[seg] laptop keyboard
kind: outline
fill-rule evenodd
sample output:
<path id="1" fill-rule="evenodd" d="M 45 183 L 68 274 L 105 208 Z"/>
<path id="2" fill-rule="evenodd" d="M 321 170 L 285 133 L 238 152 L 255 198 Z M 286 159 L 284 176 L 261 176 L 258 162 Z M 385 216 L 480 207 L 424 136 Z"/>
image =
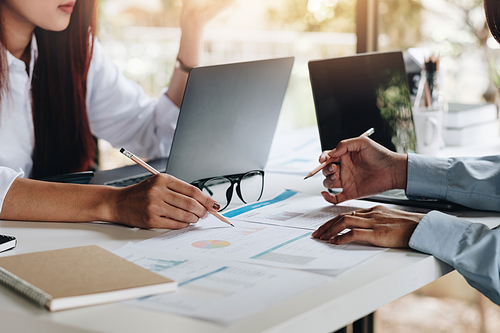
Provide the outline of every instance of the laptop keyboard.
<path id="1" fill-rule="evenodd" d="M 153 175 L 151 174 L 147 174 L 145 175 L 137 176 L 129 178 L 122 179 L 106 183 L 104 185 L 108 185 L 116 187 L 124 187 L 136 184 L 151 177 Z"/>

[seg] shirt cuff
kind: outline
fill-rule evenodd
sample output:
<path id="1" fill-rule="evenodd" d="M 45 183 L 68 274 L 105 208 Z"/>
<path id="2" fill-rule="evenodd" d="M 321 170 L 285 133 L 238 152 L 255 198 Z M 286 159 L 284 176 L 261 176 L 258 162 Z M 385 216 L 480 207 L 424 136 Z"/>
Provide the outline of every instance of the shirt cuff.
<path id="1" fill-rule="evenodd" d="M 432 211 L 425 215 L 418 225 L 410 239 L 409 246 L 413 249 L 432 255 L 448 264 L 453 266 L 453 259 L 457 251 L 460 242 L 465 232 L 469 227 L 472 222 L 467 222 L 454 216 L 452 216 L 436 211 Z"/>
<path id="2" fill-rule="evenodd" d="M 180 110 L 175 103 L 174 104 L 166 94 L 169 88 L 164 88 L 162 91 L 158 100 L 156 116 L 157 134 L 160 139 L 160 143 L 159 144 L 161 156 L 169 156 L 172 142 L 176 127 Z"/>
<path id="3" fill-rule="evenodd" d="M 5 167 L 0 167 L 0 211 L 1 213 L 5 197 L 15 179 L 19 177 L 24 177 L 24 171 L 21 169 L 18 171 Z"/>
<path id="4" fill-rule="evenodd" d="M 413 198 L 417 199 L 421 198 L 446 199 L 447 181 L 447 175 L 450 163 L 448 159 L 427 156 L 414 154 L 408 154 L 407 175 L 407 181 L 406 194 L 409 198 Z"/>

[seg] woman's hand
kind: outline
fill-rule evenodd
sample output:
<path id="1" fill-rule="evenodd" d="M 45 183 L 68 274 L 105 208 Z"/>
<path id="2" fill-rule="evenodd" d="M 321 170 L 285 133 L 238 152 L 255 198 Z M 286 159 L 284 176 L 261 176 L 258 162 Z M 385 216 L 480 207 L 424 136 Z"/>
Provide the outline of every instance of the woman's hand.
<path id="1" fill-rule="evenodd" d="M 183 31 L 187 29 L 194 28 L 202 29 L 208 22 L 234 2 L 234 0 L 183 0 L 181 16 L 181 28 Z"/>
<path id="2" fill-rule="evenodd" d="M 372 208 L 358 211 L 352 213 L 340 214 L 317 229 L 312 235 L 315 238 L 328 241 L 333 244 L 339 245 L 351 242 L 363 242 L 382 247 L 401 248 L 408 248 L 410 239 L 414 231 L 418 224 L 425 215 L 416 213 L 411 213 L 399 210 L 395 210 L 382 206 L 377 206 Z M 341 235 L 337 235 L 345 229 L 351 230 Z"/>
<path id="3" fill-rule="evenodd" d="M 219 13 L 230 5 L 235 0 L 183 0 L 180 24 L 182 32 L 177 60 L 181 61 L 186 67 L 195 67 L 199 65 L 201 58 L 203 43 L 203 31 L 206 24 Z M 188 76 L 188 72 L 176 67 L 173 73 L 170 85 L 166 94 L 173 103 L 180 107 L 183 97 Z"/>
<path id="4" fill-rule="evenodd" d="M 215 212 L 220 208 L 219 204 L 211 198 L 203 194 L 199 189 L 172 176 L 164 174 L 158 174 L 138 184 L 120 189 L 114 203 L 114 216 L 112 220 L 125 224 L 142 228 L 157 228 L 180 229 L 187 227 L 192 223 L 196 223 L 199 219 L 207 216 L 208 212 Z"/>
<path id="5" fill-rule="evenodd" d="M 399 154 L 390 151 L 367 137 L 359 137 L 341 141 L 335 149 L 323 152 L 319 159 L 320 164 L 331 158 L 335 161 L 339 161 L 341 165 L 330 164 L 323 169 L 323 173 L 326 178 L 323 183 L 326 188 L 343 188 L 342 192 L 338 194 L 331 194 L 325 190 L 322 194 L 326 200 L 334 204 L 340 203 L 347 200 L 365 197 L 379 193 L 391 189 L 404 189 L 406 185 L 407 155 Z"/>

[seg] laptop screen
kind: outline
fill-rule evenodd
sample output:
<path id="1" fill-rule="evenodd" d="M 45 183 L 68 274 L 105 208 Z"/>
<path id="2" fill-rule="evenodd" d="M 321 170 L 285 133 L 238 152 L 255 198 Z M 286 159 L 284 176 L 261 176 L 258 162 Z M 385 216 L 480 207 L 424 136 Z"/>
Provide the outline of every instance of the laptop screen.
<path id="1" fill-rule="evenodd" d="M 402 52 L 371 53 L 309 62 L 309 70 L 322 149 L 327 150 L 334 149 L 341 140 L 358 136 L 371 127 L 375 128 L 375 133 L 370 137 L 380 144 L 393 151 L 403 153 L 416 152 L 416 136 L 411 111 L 411 105 Z"/>
<path id="2" fill-rule="evenodd" d="M 195 68 L 190 72 L 184 95 L 166 170 L 167 173 L 187 182 L 216 176 L 245 173 L 251 170 L 262 170 L 266 164 L 294 61 L 293 57 L 278 58 L 200 67 Z"/>

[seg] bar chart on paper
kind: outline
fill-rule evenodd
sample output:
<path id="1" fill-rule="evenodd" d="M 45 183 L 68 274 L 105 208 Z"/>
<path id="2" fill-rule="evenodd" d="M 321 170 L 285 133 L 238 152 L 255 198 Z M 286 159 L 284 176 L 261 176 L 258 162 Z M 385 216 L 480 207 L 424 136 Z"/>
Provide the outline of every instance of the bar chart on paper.
<path id="1" fill-rule="evenodd" d="M 368 207 L 360 207 L 345 203 L 341 205 L 333 205 L 327 202 L 320 196 L 315 196 L 296 192 L 288 190 L 270 200 L 246 205 L 228 212 L 223 215 L 238 220 L 276 225 L 281 226 L 294 227 L 314 230 L 339 214 L 344 213 L 348 213 L 358 209 Z M 357 201 L 356 204 L 364 204 Z"/>
<path id="2" fill-rule="evenodd" d="M 268 220 L 281 221 L 287 221 L 291 219 L 295 218 L 302 215 L 302 213 L 296 212 L 289 212 L 285 211 L 277 214 L 269 214 L 267 217 Z"/>
<path id="3" fill-rule="evenodd" d="M 270 268 L 218 259 L 202 258 L 180 253 L 176 254 L 155 251 L 130 244 L 118 249 L 115 253 L 138 265 L 178 282 L 179 288 L 175 293 L 158 295 L 129 301 L 124 304 L 145 308 L 226 323 L 232 322 L 257 312 L 306 290 L 316 287 L 328 281 L 327 277 L 308 273 Z"/>
<path id="4" fill-rule="evenodd" d="M 227 241 L 219 240 L 200 240 L 202 241 L 197 241 L 192 243 L 191 245 L 196 248 L 205 249 L 212 249 L 223 248 L 231 245 L 231 243 Z"/>
<path id="5" fill-rule="evenodd" d="M 177 260 L 167 260 L 159 259 L 145 258 L 144 268 L 156 273 L 161 272 L 174 267 L 185 264 L 188 260 L 175 261 Z"/>
<path id="6" fill-rule="evenodd" d="M 234 229 L 221 226 L 217 219 L 208 217 L 202 224 L 168 232 L 162 235 L 138 243 L 142 247 L 172 253 L 192 254 L 214 258 L 238 261 L 287 268 L 309 270 L 327 270 L 336 274 L 385 250 L 381 248 L 354 244 L 336 245 L 310 238 L 312 231 L 304 228 L 292 228 L 273 225 L 239 221 Z"/>

